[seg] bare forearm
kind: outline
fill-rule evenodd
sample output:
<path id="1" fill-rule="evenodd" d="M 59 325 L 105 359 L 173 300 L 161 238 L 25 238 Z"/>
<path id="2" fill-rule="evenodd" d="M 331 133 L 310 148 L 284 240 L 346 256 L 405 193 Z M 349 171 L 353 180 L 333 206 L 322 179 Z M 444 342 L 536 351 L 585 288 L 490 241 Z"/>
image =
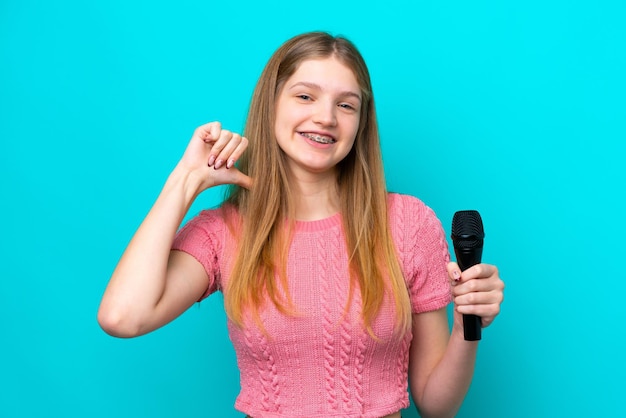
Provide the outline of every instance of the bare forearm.
<path id="1" fill-rule="evenodd" d="M 173 239 L 178 228 L 195 197 L 197 188 L 189 172 L 177 168 L 169 177 L 154 205 L 136 232 L 122 256 L 112 276 L 101 303 L 99 314 L 99 318 L 104 327 L 116 328 L 116 333 L 134 335 L 134 330 L 143 319 L 150 316 L 165 290 L 168 259 Z"/>
<path id="2" fill-rule="evenodd" d="M 444 355 L 429 377 L 421 393 L 421 399 L 416 399 L 422 418 L 454 417 L 459 409 L 470 386 L 474 371 L 478 342 L 464 340 L 462 330 L 454 329 L 448 342 Z"/>
<path id="3" fill-rule="evenodd" d="M 499 312 L 503 296 L 504 283 L 499 277 L 497 268 L 491 265 L 483 264 L 476 265 L 462 272 L 456 263 L 447 263 L 448 275 L 451 280 L 454 300 L 454 319 L 452 333 L 448 333 L 448 322 L 445 310 L 439 310 L 431 313 L 413 314 L 413 331 L 414 339 L 411 345 L 410 363 L 411 377 L 411 391 L 415 402 L 423 418 L 440 417 L 454 417 L 459 409 L 469 389 L 474 372 L 478 347 L 478 341 L 464 341 L 462 313 L 481 316 L 483 327 L 489 326 Z"/>

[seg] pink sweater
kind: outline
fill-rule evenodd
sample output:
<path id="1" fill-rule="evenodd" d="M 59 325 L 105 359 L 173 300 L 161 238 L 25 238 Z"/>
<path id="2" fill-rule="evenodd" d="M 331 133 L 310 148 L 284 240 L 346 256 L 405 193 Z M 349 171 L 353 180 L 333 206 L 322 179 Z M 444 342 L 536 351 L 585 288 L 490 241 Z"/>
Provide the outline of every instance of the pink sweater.
<path id="1" fill-rule="evenodd" d="M 360 292 L 356 291 L 346 316 L 343 315 L 348 293 L 348 260 L 340 214 L 322 220 L 297 223 L 288 259 L 288 285 L 299 315 L 285 317 L 270 302 L 260 315 L 269 335 L 265 335 L 251 322 L 242 329 L 229 322 L 228 327 L 240 370 L 241 391 L 235 403 L 235 408 L 255 418 L 294 417 L 381 417 L 409 406 L 407 373 L 411 333 L 401 339 L 393 337 L 394 312 L 392 300 L 386 300 L 372 328 L 381 341 L 374 341 L 360 325 L 361 303 Z M 418 199 L 405 195 L 389 194 L 389 203 L 392 232 L 409 292 L 413 313 L 435 310 L 447 305 L 451 299 L 446 267 L 449 258 L 447 245 L 441 225 L 433 212 Z M 193 255 L 205 268 L 211 281 L 204 297 L 227 286 L 234 257 L 235 239 L 229 232 L 222 217 L 222 209 L 203 211 L 178 232 L 173 247 Z"/>

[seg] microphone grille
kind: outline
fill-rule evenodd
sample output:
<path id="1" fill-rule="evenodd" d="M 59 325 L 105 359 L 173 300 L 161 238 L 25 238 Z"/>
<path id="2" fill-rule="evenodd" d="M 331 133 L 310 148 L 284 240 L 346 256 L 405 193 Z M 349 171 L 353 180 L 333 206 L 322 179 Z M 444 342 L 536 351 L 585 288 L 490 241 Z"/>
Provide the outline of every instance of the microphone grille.
<path id="1" fill-rule="evenodd" d="M 482 240 L 484 237 L 484 231 L 481 217 L 478 211 L 474 210 L 465 210 L 463 211 L 459 211 L 454 214 L 452 222 L 452 240 L 458 240 L 469 241 Z"/>

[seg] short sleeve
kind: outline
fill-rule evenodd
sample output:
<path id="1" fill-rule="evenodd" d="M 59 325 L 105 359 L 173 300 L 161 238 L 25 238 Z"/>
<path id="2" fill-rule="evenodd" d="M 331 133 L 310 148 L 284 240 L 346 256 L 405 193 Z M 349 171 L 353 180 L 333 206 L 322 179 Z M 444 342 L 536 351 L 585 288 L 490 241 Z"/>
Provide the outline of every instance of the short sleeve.
<path id="1" fill-rule="evenodd" d="M 444 231 L 440 221 L 432 210 L 417 198 L 405 195 L 393 195 L 391 199 L 390 220 L 409 294 L 413 314 L 436 310 L 448 305 L 452 301 L 451 288 L 446 267 L 450 257 Z"/>
<path id="2" fill-rule="evenodd" d="M 189 221 L 177 232 L 171 249 L 185 252 L 189 254 L 202 264 L 209 278 L 209 284 L 201 299 L 203 299 L 221 288 L 220 255 L 221 257 L 223 247 L 222 243 L 225 226 L 223 220 L 216 210 L 205 210 Z"/>

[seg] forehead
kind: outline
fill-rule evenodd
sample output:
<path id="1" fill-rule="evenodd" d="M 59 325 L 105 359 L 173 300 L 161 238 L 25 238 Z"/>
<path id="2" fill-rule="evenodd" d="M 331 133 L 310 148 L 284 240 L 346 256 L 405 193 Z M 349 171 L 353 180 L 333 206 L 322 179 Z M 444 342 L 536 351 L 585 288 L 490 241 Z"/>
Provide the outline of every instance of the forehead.
<path id="1" fill-rule="evenodd" d="M 286 87 L 289 88 L 295 84 L 300 83 L 308 83 L 317 85 L 324 89 L 342 91 L 351 91 L 357 94 L 360 94 L 360 87 L 356 77 L 352 69 L 340 61 L 336 58 L 331 56 L 327 58 L 309 59 L 302 61 L 298 66 L 296 70 L 286 82 Z"/>

